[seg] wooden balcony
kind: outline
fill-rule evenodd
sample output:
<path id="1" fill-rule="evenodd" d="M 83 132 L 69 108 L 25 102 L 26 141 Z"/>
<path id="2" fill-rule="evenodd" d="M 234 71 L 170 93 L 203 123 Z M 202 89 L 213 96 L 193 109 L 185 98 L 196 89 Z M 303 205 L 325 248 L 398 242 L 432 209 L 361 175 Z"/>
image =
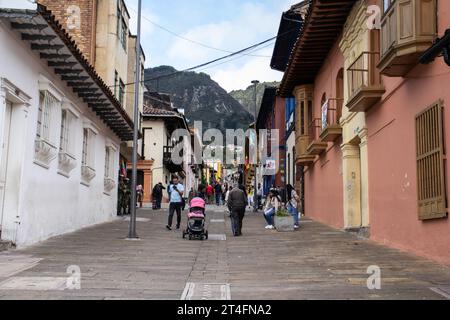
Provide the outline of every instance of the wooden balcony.
<path id="1" fill-rule="evenodd" d="M 169 146 L 165 146 L 163 150 L 163 163 L 166 169 L 171 173 L 175 173 L 182 172 L 183 170 L 183 164 L 178 164 L 174 163 L 172 159 L 173 147 Z"/>
<path id="2" fill-rule="evenodd" d="M 334 98 L 328 100 L 326 104 L 322 108 L 322 131 L 320 135 L 320 139 L 325 142 L 334 142 L 338 137 L 342 136 L 342 128 L 339 123 L 339 120 L 341 116 L 342 109 L 343 99 L 338 99 Z"/>
<path id="3" fill-rule="evenodd" d="M 380 101 L 385 91 L 385 89 L 381 81 L 381 77 L 376 65 L 379 59 L 379 52 L 363 52 L 347 70 L 349 85 L 349 99 L 347 106 L 351 112 L 364 112 L 371 108 L 375 104 Z"/>
<path id="4" fill-rule="evenodd" d="M 315 155 L 313 156 L 319 155 L 327 149 L 329 143 L 321 141 L 320 136 L 320 134 L 322 130 L 321 119 L 319 118 L 315 118 L 309 125 L 309 140 L 310 142 L 307 148 L 307 154 L 310 155 Z"/>
<path id="5" fill-rule="evenodd" d="M 295 160 L 297 165 L 300 166 L 307 167 L 314 164 L 315 159 L 316 157 L 315 155 L 311 155 L 307 153 L 307 148 L 309 144 L 309 136 L 305 135 L 306 136 L 301 136 L 297 137 L 296 142 L 296 155 L 297 155 Z"/>
<path id="6" fill-rule="evenodd" d="M 380 71 L 383 75 L 395 77 L 405 76 L 414 66 L 418 64 L 420 55 L 432 45 L 436 36 L 437 24 L 437 9 L 436 0 L 397 0 L 389 6 L 391 7 L 384 8 L 384 13 L 381 24 L 381 59 L 378 65 Z"/>

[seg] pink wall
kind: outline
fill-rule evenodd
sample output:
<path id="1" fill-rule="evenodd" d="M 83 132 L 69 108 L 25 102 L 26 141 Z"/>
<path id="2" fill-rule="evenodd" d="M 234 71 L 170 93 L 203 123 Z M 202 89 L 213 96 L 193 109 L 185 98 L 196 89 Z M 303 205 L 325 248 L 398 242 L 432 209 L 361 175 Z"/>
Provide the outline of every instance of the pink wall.
<path id="1" fill-rule="evenodd" d="M 433 103 L 440 99 L 444 101 L 445 132 L 446 148 L 450 151 L 450 113 L 448 109 L 450 105 L 450 68 L 444 63 L 442 58 L 438 58 L 435 62 L 429 65 L 419 65 L 404 78 L 383 78 L 387 91 L 382 102 L 374 107 L 367 113 L 369 161 L 370 205 L 371 235 L 373 240 L 429 258 L 450 266 L 450 222 L 447 218 L 423 222 L 418 220 L 415 127 L 415 116 Z M 450 1 L 439 1 L 439 35 L 444 34 L 444 29 L 450 27 Z M 449 172 L 447 171 L 447 182 L 450 182 Z"/>
<path id="2" fill-rule="evenodd" d="M 306 170 L 305 175 L 305 209 L 307 216 L 317 221 L 339 228 L 343 228 L 344 224 L 343 217 L 343 183 L 341 170 L 342 166 L 342 155 L 340 147 L 343 139 L 338 139 L 334 144 L 330 143 L 327 151 L 317 158 L 315 164 Z M 314 86 L 314 118 L 321 118 L 321 101 L 325 92 L 327 99 L 336 97 L 336 79 L 339 71 L 344 65 L 344 58 L 338 46 L 339 40 L 337 40 L 328 57 L 325 61 L 322 68 L 316 78 Z"/>

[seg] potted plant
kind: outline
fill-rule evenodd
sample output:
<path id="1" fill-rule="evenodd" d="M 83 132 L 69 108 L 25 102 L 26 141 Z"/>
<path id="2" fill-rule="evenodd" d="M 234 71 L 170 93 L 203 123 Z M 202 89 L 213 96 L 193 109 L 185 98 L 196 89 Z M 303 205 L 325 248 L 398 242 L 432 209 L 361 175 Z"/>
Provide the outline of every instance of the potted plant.
<path id="1" fill-rule="evenodd" d="M 285 208 L 280 208 L 276 213 L 274 218 L 274 222 L 276 230 L 280 232 L 290 232 L 295 231 L 295 222 L 293 217 L 292 216 Z"/>

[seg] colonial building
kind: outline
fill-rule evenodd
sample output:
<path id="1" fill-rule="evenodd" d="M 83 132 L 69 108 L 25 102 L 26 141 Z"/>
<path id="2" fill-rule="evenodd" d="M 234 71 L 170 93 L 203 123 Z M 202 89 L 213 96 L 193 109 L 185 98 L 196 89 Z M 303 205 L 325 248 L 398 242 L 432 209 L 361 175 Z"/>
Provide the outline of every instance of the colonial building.
<path id="1" fill-rule="evenodd" d="M 130 15 L 124 0 L 65 0 L 61 1 L 45 0 L 38 0 L 41 4 L 46 5 L 65 30 L 70 34 L 84 54 L 105 82 L 112 90 L 124 109 L 133 120 L 134 118 L 134 89 L 136 61 L 136 37 L 130 34 Z M 132 161 L 132 142 L 121 144 L 121 154 L 126 160 Z M 143 94 L 146 86 L 142 83 L 140 91 L 139 108 L 141 114 L 143 110 Z M 144 76 L 145 56 L 143 51 L 140 60 L 140 66 L 141 80 Z"/>
<path id="2" fill-rule="evenodd" d="M 450 226 L 448 218 L 448 175 L 445 155 L 449 134 L 448 128 L 449 116 L 444 111 L 446 101 L 450 99 L 446 84 L 450 82 L 449 70 L 443 59 L 436 59 L 427 65 L 420 65 L 419 56 L 430 47 L 438 36 L 443 36 L 449 25 L 450 2 L 441 0 L 341 1 L 312 0 L 298 38 L 294 45 L 278 94 L 285 97 L 296 96 L 296 160 L 298 173 L 297 186 L 305 191 L 305 215 L 335 227 L 357 232 L 374 240 L 450 265 Z"/>
<path id="3" fill-rule="evenodd" d="M 198 172 L 194 166 L 193 155 L 193 138 L 192 133 L 189 129 L 186 119 L 183 114 L 173 107 L 170 97 L 171 96 L 154 92 L 146 92 L 145 97 L 142 127 L 143 133 L 142 148 L 143 160 L 138 163 L 138 170 L 140 171 L 143 164 L 145 165 L 146 161 L 152 161 L 151 175 L 147 176 L 144 173 L 144 181 L 145 193 L 150 195 L 153 187 L 156 183 L 161 183 L 167 188 L 171 181 L 172 175 L 177 175 L 183 180 L 186 190 L 197 187 Z M 176 129 L 184 129 L 189 135 L 184 141 L 184 150 L 182 163 L 174 163 L 172 160 L 172 154 L 179 141 L 174 141 L 172 135 Z M 147 202 L 151 198 L 146 198 Z"/>
<path id="4" fill-rule="evenodd" d="M 99 75 L 70 36 L 52 13 L 43 6 L 26 1 L 0 1 L 0 8 L 0 93 L 0 138 L 2 145 L 0 152 L 0 219 L 1 240 L 10 241 L 19 246 L 29 245 L 48 238 L 95 224 L 112 220 L 116 214 L 119 149 L 121 142 L 131 140 L 133 135 L 133 123 L 108 85 Z"/>
<path id="5" fill-rule="evenodd" d="M 268 130 L 268 150 L 270 150 L 267 155 L 266 162 L 262 164 L 263 168 L 266 168 L 272 164 L 278 162 L 278 165 L 275 171 L 271 170 L 262 170 L 262 180 L 257 180 L 263 186 L 264 194 L 267 196 L 272 186 L 281 187 L 285 188 L 285 164 L 286 154 L 285 149 L 286 123 L 285 110 L 286 106 L 285 99 L 276 95 L 277 89 L 276 87 L 267 87 L 264 92 L 259 114 L 257 120 L 257 130 L 266 129 Z M 278 154 L 272 154 L 272 144 L 276 142 L 278 149 Z M 277 135 L 270 135 L 274 130 L 278 131 Z M 278 137 L 278 141 L 274 140 Z"/>

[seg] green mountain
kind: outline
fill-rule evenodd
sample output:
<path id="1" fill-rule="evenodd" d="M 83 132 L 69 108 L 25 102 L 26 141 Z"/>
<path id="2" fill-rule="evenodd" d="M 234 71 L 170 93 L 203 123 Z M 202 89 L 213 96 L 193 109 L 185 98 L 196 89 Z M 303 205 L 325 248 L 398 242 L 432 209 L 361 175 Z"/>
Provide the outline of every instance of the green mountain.
<path id="1" fill-rule="evenodd" d="M 238 90 L 228 93 L 236 100 L 253 116 L 255 112 L 254 93 L 254 86 L 250 86 L 245 90 Z M 265 82 L 257 85 L 257 111 L 259 114 L 259 110 L 263 96 L 265 88 L 270 86 L 275 87 L 279 86 L 280 82 Z"/>
<path id="2" fill-rule="evenodd" d="M 203 129 L 217 128 L 223 131 L 227 129 L 246 129 L 253 120 L 253 118 L 240 103 L 231 96 L 205 73 L 187 72 L 181 72 L 173 75 L 177 70 L 169 66 L 161 66 L 155 68 L 145 69 L 145 79 L 151 79 L 145 82 L 148 90 L 162 93 L 171 94 L 173 105 L 178 109 L 184 109 L 186 117 L 190 125 L 194 126 L 194 121 L 203 121 Z M 150 80 L 159 77 L 161 77 L 157 80 Z"/>

